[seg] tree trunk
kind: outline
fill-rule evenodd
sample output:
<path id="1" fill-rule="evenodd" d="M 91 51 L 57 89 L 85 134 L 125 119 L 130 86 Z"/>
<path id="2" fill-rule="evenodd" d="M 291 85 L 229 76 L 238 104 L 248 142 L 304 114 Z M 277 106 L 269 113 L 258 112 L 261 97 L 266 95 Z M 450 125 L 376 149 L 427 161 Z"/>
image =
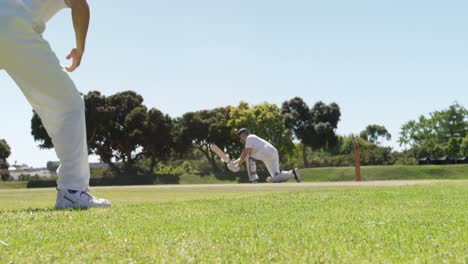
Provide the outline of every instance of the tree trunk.
<path id="1" fill-rule="evenodd" d="M 154 168 L 155 168 L 157 164 L 156 159 L 155 157 L 151 156 L 150 163 L 150 169 L 149 173 L 153 179 L 154 183 L 158 184 L 160 183 L 160 179 L 158 174 L 157 176 L 154 172 Z"/>
<path id="2" fill-rule="evenodd" d="M 108 165 L 112 172 L 113 171 L 115 173 L 119 174 L 121 173 L 120 168 L 116 165 L 110 160 L 101 160 Z"/>
<path id="3" fill-rule="evenodd" d="M 97 146 L 96 149 L 95 154 L 99 156 L 101 161 L 108 165 L 112 172 L 115 174 L 119 175 L 121 172 L 120 168 L 112 162 L 110 155 L 105 155 L 106 151 L 104 149 L 103 151 L 103 146 Z"/>
<path id="4" fill-rule="evenodd" d="M 126 159 L 128 164 L 130 165 L 128 166 L 132 166 L 134 162 L 134 160 L 132 158 L 132 151 L 130 150 L 126 152 L 127 159 Z"/>
<path id="5" fill-rule="evenodd" d="M 153 175 L 154 175 L 154 169 L 156 166 L 156 159 L 153 157 L 151 157 L 150 168 L 150 174 Z"/>
<path id="6" fill-rule="evenodd" d="M 307 168 L 309 168 L 310 164 L 309 163 L 307 152 L 307 146 L 303 144 L 302 146 L 303 156 L 304 167 Z"/>

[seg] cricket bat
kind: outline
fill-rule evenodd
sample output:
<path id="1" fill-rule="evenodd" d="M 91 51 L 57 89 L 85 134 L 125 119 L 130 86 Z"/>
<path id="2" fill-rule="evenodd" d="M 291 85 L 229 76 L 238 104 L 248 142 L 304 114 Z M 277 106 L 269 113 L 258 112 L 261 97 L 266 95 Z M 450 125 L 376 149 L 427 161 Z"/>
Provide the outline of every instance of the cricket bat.
<path id="1" fill-rule="evenodd" d="M 213 144 L 210 148 L 222 161 L 228 164 L 230 163 L 230 159 L 228 157 L 217 145 Z"/>
<path id="2" fill-rule="evenodd" d="M 240 168 L 238 164 L 237 164 L 232 160 L 229 159 L 229 158 L 217 145 L 213 144 L 210 148 L 221 160 L 227 164 L 228 169 L 232 171 L 233 172 L 239 172 Z"/>

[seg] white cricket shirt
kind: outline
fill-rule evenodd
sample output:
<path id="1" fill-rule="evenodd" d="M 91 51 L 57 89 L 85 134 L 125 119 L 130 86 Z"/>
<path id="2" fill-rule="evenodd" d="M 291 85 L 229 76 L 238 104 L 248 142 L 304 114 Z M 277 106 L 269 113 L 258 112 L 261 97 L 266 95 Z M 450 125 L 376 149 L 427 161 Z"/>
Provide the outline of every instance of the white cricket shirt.
<path id="1" fill-rule="evenodd" d="M 250 155 L 251 157 L 258 160 L 262 160 L 269 159 L 276 150 L 273 145 L 270 144 L 270 143 L 263 139 L 255 135 L 251 134 L 252 135 L 247 136 L 245 146 L 245 148 L 251 148 L 252 150 L 251 154 Z"/>

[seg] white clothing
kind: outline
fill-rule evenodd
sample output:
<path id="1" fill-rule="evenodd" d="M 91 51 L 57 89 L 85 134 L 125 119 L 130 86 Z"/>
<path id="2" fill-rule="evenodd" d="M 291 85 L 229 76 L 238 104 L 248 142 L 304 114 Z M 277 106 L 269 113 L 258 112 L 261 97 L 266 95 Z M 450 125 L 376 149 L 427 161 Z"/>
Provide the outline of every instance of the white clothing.
<path id="1" fill-rule="evenodd" d="M 268 142 L 265 140 L 255 135 L 251 134 L 252 135 L 248 135 L 246 139 L 245 148 L 251 148 L 252 150 L 250 154 L 250 157 L 254 159 L 259 160 L 269 159 L 273 153 L 277 152 L 276 148 Z"/>
<path id="2" fill-rule="evenodd" d="M 61 66 L 58 59 L 50 47 L 47 41 L 33 30 L 33 21 L 30 13 L 20 6 L 19 0 L 0 0 L 0 69 L 5 69 L 19 87 L 29 102 L 41 119 L 44 126 L 52 140 L 61 165 L 58 170 L 58 188 L 85 191 L 88 187 L 90 174 L 89 170 L 85 123 L 84 102 L 73 82 Z"/>
<path id="3" fill-rule="evenodd" d="M 274 149 L 275 151 L 270 153 L 271 155 L 265 159 L 262 160 L 264 163 L 272 178 L 272 182 L 280 182 L 287 181 L 290 179 L 294 178 L 294 174 L 292 170 L 290 171 L 280 171 L 279 165 L 279 157 L 278 153 L 276 149 Z"/>
<path id="4" fill-rule="evenodd" d="M 248 174 L 250 183 L 251 182 L 255 182 L 258 181 L 259 178 L 257 174 L 257 170 L 256 161 L 248 156 L 247 157 L 245 161 Z"/>
<path id="5" fill-rule="evenodd" d="M 272 182 L 279 182 L 286 181 L 295 177 L 292 171 L 280 171 L 279 165 L 279 157 L 277 149 L 271 144 L 265 140 L 255 135 L 252 134 L 247 136 L 246 141 L 245 148 L 251 148 L 252 150 L 249 156 L 254 159 L 263 161 L 272 178 Z"/>
<path id="6" fill-rule="evenodd" d="M 105 199 L 100 199 L 96 198 L 85 191 L 76 191 L 75 193 L 71 193 L 67 190 L 62 189 L 58 190 L 55 208 L 58 209 L 84 209 L 96 207 L 101 207 L 99 208 L 107 207 L 111 207 L 111 203 Z"/>
<path id="7" fill-rule="evenodd" d="M 61 10 L 68 7 L 64 0 L 16 0 L 29 12 L 33 23 L 33 27 L 36 32 L 40 34 L 44 32 L 45 28 L 45 24 L 56 14 Z"/>

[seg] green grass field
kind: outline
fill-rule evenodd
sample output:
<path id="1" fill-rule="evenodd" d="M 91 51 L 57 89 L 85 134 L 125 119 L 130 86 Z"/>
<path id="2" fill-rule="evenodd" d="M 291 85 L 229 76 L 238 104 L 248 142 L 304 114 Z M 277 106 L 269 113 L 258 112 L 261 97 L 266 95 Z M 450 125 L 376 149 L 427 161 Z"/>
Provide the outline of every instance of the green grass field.
<path id="1" fill-rule="evenodd" d="M 0 181 L 0 190 L 3 189 L 13 189 L 26 188 L 27 182 L 4 182 Z"/>
<path id="2" fill-rule="evenodd" d="M 361 167 L 361 179 L 364 181 L 387 180 L 400 180 L 433 179 L 468 179 L 468 167 L 467 163 L 462 165 L 456 165 L 442 166 L 438 165 L 412 166 L 397 165 L 391 166 L 365 166 Z M 305 181 L 313 182 L 322 181 L 349 181 L 354 180 L 354 167 L 332 167 L 328 168 L 314 168 L 302 170 L 301 171 Z"/>
<path id="3" fill-rule="evenodd" d="M 459 180 L 421 185 L 385 187 L 380 186 L 330 187 L 307 183 L 302 184 L 212 185 L 147 186 L 141 187 L 110 187 L 96 188 L 95 194 L 112 200 L 114 208 L 77 211 L 55 211 L 51 208 L 55 195 L 54 189 L 22 189 L 0 190 L 0 263 L 196 263 L 451 263 L 466 263 L 468 259 L 468 180 Z"/>
<path id="4" fill-rule="evenodd" d="M 461 165 L 439 166 L 435 165 L 421 166 L 365 166 L 361 167 L 361 177 L 363 181 L 388 180 L 411 180 L 434 179 L 468 179 L 468 165 Z M 354 180 L 354 167 L 332 167 L 330 168 L 317 168 L 301 169 L 300 171 L 304 181 L 307 182 L 350 181 Z M 219 180 L 213 175 L 202 176 L 190 174 L 180 175 L 179 184 L 202 184 L 237 183 L 237 180 L 230 181 L 226 180 Z M 0 181 L 0 189 L 26 188 L 26 182 L 9 182 L 5 183 Z"/>
<path id="5" fill-rule="evenodd" d="M 465 165 L 456 165 L 442 166 L 438 165 L 416 166 L 401 166 L 397 165 L 393 166 L 365 166 L 361 167 L 361 179 L 364 181 L 389 180 L 411 180 L 434 179 L 468 179 L 468 165 L 464 164 Z M 300 171 L 304 181 L 309 182 L 345 181 L 354 181 L 354 167 L 329 167 L 327 168 L 317 168 L 301 169 Z M 217 183 L 225 183 L 229 181 L 221 181 L 217 179 L 212 175 L 208 176 L 200 177 L 193 175 L 181 175 L 180 184 L 194 184 Z"/>

